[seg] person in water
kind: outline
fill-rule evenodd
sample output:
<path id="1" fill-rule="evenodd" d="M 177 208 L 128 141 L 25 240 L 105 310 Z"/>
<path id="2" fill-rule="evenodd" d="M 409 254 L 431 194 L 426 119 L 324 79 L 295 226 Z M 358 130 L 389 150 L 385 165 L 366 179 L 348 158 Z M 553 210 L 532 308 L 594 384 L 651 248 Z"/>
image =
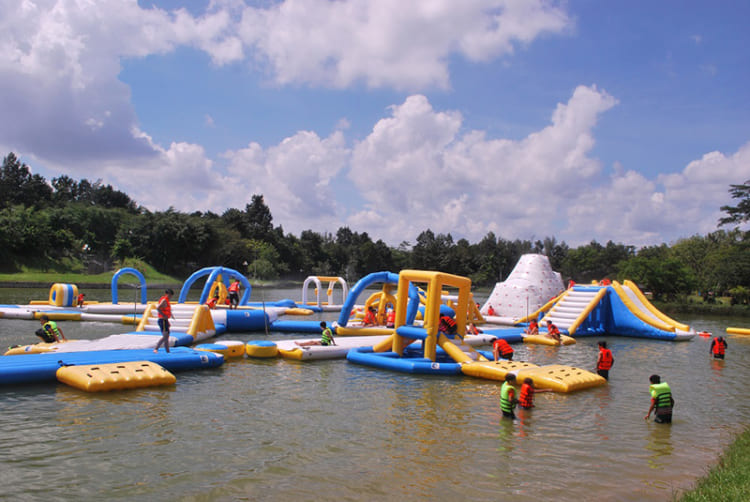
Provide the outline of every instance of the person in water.
<path id="1" fill-rule="evenodd" d="M 723 336 L 719 336 L 711 340 L 710 352 L 715 359 L 724 359 L 727 346 L 727 343 Z"/>
<path id="2" fill-rule="evenodd" d="M 48 343 L 67 341 L 61 327 L 60 329 L 55 321 L 51 321 L 47 315 L 41 315 L 39 319 L 43 327 L 39 329 L 34 333 L 45 342 Z"/>
<path id="3" fill-rule="evenodd" d="M 533 378 L 525 378 L 520 391 L 519 399 L 518 403 L 520 408 L 526 409 L 530 409 L 534 407 L 533 401 L 535 393 L 551 392 L 551 389 L 537 389 L 534 387 Z"/>
<path id="4" fill-rule="evenodd" d="M 508 360 L 512 360 L 514 354 L 514 350 L 506 340 L 502 338 L 496 338 L 493 342 L 493 352 L 494 360 L 497 361 L 501 358 Z"/>
<path id="5" fill-rule="evenodd" d="M 516 390 L 514 386 L 516 379 L 515 374 L 508 372 L 505 377 L 505 380 L 501 387 L 500 407 L 502 412 L 503 417 L 514 419 L 516 418 L 514 410 L 518 402 Z"/>
<path id="6" fill-rule="evenodd" d="M 333 336 L 332 331 L 327 325 L 325 321 L 320 321 L 321 335 L 321 341 L 314 340 L 303 342 L 296 342 L 297 345 L 302 347 L 318 345 L 325 346 L 335 346 L 336 344 Z"/>
<path id="7" fill-rule="evenodd" d="M 643 419 L 648 420 L 652 412 L 655 411 L 655 416 L 654 421 L 657 423 L 672 423 L 672 414 L 674 403 L 670 387 L 667 382 L 662 382 L 659 375 L 654 374 L 649 377 L 650 384 L 651 403 L 647 414 Z"/>
<path id="8" fill-rule="evenodd" d="M 599 348 L 599 352 L 597 360 L 597 373 L 601 376 L 608 380 L 609 371 L 614 363 L 614 358 L 610 349 L 608 349 L 606 341 L 599 341 L 598 344 Z"/>

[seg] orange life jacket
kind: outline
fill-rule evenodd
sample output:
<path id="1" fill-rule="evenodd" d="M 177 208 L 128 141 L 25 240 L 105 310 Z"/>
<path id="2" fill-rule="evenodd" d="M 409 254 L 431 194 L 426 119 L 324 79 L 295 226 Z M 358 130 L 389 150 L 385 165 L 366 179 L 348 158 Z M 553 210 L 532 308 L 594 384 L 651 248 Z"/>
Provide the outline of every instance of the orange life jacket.
<path id="1" fill-rule="evenodd" d="M 597 369 L 604 370 L 608 370 L 612 368 L 613 362 L 613 357 L 610 349 L 600 347 L 601 360 L 600 361 Z"/>
<path id="2" fill-rule="evenodd" d="M 215 309 L 218 299 L 217 297 L 211 297 L 206 303 L 207 306 L 211 309 Z"/>
<path id="3" fill-rule="evenodd" d="M 167 295 L 163 295 L 159 300 L 157 306 L 162 304 L 163 301 L 164 303 L 161 308 L 157 307 L 158 317 L 164 319 L 169 319 L 172 315 L 171 309 L 171 305 L 169 299 Z"/>
<path id="4" fill-rule="evenodd" d="M 717 338 L 712 341 L 712 353 L 715 355 L 725 355 L 725 348 L 726 346 L 724 340 L 720 340 Z"/>
<path id="5" fill-rule="evenodd" d="M 373 325 L 377 324 L 375 313 L 368 311 L 365 315 L 363 320 L 363 324 L 366 325 Z"/>
<path id="6" fill-rule="evenodd" d="M 229 287 L 227 289 L 228 292 L 239 292 L 240 286 L 240 285 L 239 281 L 234 281 L 236 282 L 231 283 Z"/>
<path id="7" fill-rule="evenodd" d="M 393 326 L 395 323 L 395 311 L 391 310 L 391 311 L 387 313 L 387 326 Z"/>
<path id="8" fill-rule="evenodd" d="M 534 390 L 532 386 L 526 383 L 523 383 L 520 391 L 519 400 L 519 406 L 526 408 L 533 408 L 533 402 Z"/>
<path id="9" fill-rule="evenodd" d="M 493 343 L 493 350 L 495 347 L 499 348 L 501 354 L 505 355 L 514 354 L 514 349 L 509 345 L 507 341 L 501 338 L 497 338 Z"/>

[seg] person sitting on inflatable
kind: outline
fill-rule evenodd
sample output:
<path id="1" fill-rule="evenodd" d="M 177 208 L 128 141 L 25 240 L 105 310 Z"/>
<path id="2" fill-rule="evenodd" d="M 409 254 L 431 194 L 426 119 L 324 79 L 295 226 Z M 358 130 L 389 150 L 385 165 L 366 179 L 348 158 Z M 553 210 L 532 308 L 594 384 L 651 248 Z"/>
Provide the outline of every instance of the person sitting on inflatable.
<path id="1" fill-rule="evenodd" d="M 496 314 L 496 313 L 493 307 L 491 305 L 488 307 L 487 314 L 489 316 L 495 316 Z"/>
<path id="2" fill-rule="evenodd" d="M 532 335 L 538 335 L 539 333 L 539 329 L 538 324 L 536 320 L 532 320 L 524 331 L 525 334 Z"/>
<path id="3" fill-rule="evenodd" d="M 214 293 L 213 297 L 206 302 L 206 305 L 210 308 L 208 309 L 214 310 L 216 307 L 219 299 L 219 295 L 218 291 Z"/>
<path id="4" fill-rule="evenodd" d="M 468 325 L 467 329 L 467 333 L 473 335 L 478 335 L 484 332 L 479 328 L 472 322 L 471 321 Z"/>
<path id="5" fill-rule="evenodd" d="M 321 341 L 314 340 L 303 342 L 295 342 L 298 346 L 303 347 L 316 345 L 325 346 L 336 346 L 335 340 L 333 336 L 332 330 L 328 327 L 325 321 L 320 321 L 321 335 Z"/>
<path id="6" fill-rule="evenodd" d="M 375 307 L 370 306 L 367 311 L 364 317 L 362 324 L 364 326 L 377 326 L 377 320 L 376 311 Z"/>
<path id="7" fill-rule="evenodd" d="M 546 336 L 547 336 L 555 340 L 559 343 L 561 343 L 561 334 L 559 330 L 556 325 L 551 322 L 553 321 L 547 320 L 546 325 L 547 323 L 547 332 Z"/>
<path id="8" fill-rule="evenodd" d="M 501 338 L 497 338 L 493 343 L 493 352 L 494 360 L 497 361 L 501 358 L 508 360 L 512 360 L 514 353 L 514 349 L 509 345 L 507 341 Z"/>

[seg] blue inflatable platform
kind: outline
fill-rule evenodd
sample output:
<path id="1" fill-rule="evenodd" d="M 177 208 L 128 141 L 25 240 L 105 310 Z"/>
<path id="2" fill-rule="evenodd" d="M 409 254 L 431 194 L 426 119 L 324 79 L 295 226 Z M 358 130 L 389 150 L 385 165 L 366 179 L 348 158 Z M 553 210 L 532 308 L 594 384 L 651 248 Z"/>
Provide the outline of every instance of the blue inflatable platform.
<path id="1" fill-rule="evenodd" d="M 160 365 L 166 369 L 173 372 L 196 369 L 211 368 L 221 366 L 224 361 L 223 355 L 210 352 L 196 350 L 184 347 L 173 347 L 169 354 L 162 350 L 155 354 L 152 349 L 95 351 L 60 353 L 51 353 L 5 356 L 0 356 L 0 386 L 6 385 L 56 381 L 56 372 L 61 366 L 80 365 L 88 365 L 140 361 L 149 361 Z"/>

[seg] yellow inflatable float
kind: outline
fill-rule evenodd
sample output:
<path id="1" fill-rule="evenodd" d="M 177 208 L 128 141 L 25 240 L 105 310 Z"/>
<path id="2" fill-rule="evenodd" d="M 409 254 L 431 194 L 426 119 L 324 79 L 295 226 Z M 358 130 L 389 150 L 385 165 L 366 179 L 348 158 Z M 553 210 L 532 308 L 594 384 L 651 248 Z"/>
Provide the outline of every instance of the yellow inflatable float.
<path id="1" fill-rule="evenodd" d="M 462 365 L 461 370 L 464 374 L 480 378 L 503 381 L 508 373 L 515 373 L 517 385 L 522 384 L 525 378 L 531 378 L 538 389 L 550 389 L 557 392 L 566 393 L 607 384 L 607 380 L 597 374 L 575 367 L 559 365 L 552 365 L 540 367 L 531 363 L 500 360 L 502 361 L 488 361 L 469 363 Z"/>
<path id="2" fill-rule="evenodd" d="M 554 339 L 548 336 L 541 334 L 536 335 L 523 335 L 523 342 L 526 343 L 552 346 L 565 345 L 571 345 L 576 343 L 575 339 L 569 336 L 565 335 L 561 335 L 561 342 L 558 342 Z"/>
<path id="3" fill-rule="evenodd" d="M 725 329 L 728 334 L 741 335 L 750 335 L 750 328 L 745 328 L 729 327 Z"/>
<path id="4" fill-rule="evenodd" d="M 175 376 L 163 367 L 155 363 L 147 361 L 138 361 L 134 362 L 114 363 L 96 365 L 66 366 L 59 368 L 56 373 L 57 379 L 62 382 L 79 389 L 90 392 L 130 389 L 164 385 L 173 385 L 176 381 Z"/>

